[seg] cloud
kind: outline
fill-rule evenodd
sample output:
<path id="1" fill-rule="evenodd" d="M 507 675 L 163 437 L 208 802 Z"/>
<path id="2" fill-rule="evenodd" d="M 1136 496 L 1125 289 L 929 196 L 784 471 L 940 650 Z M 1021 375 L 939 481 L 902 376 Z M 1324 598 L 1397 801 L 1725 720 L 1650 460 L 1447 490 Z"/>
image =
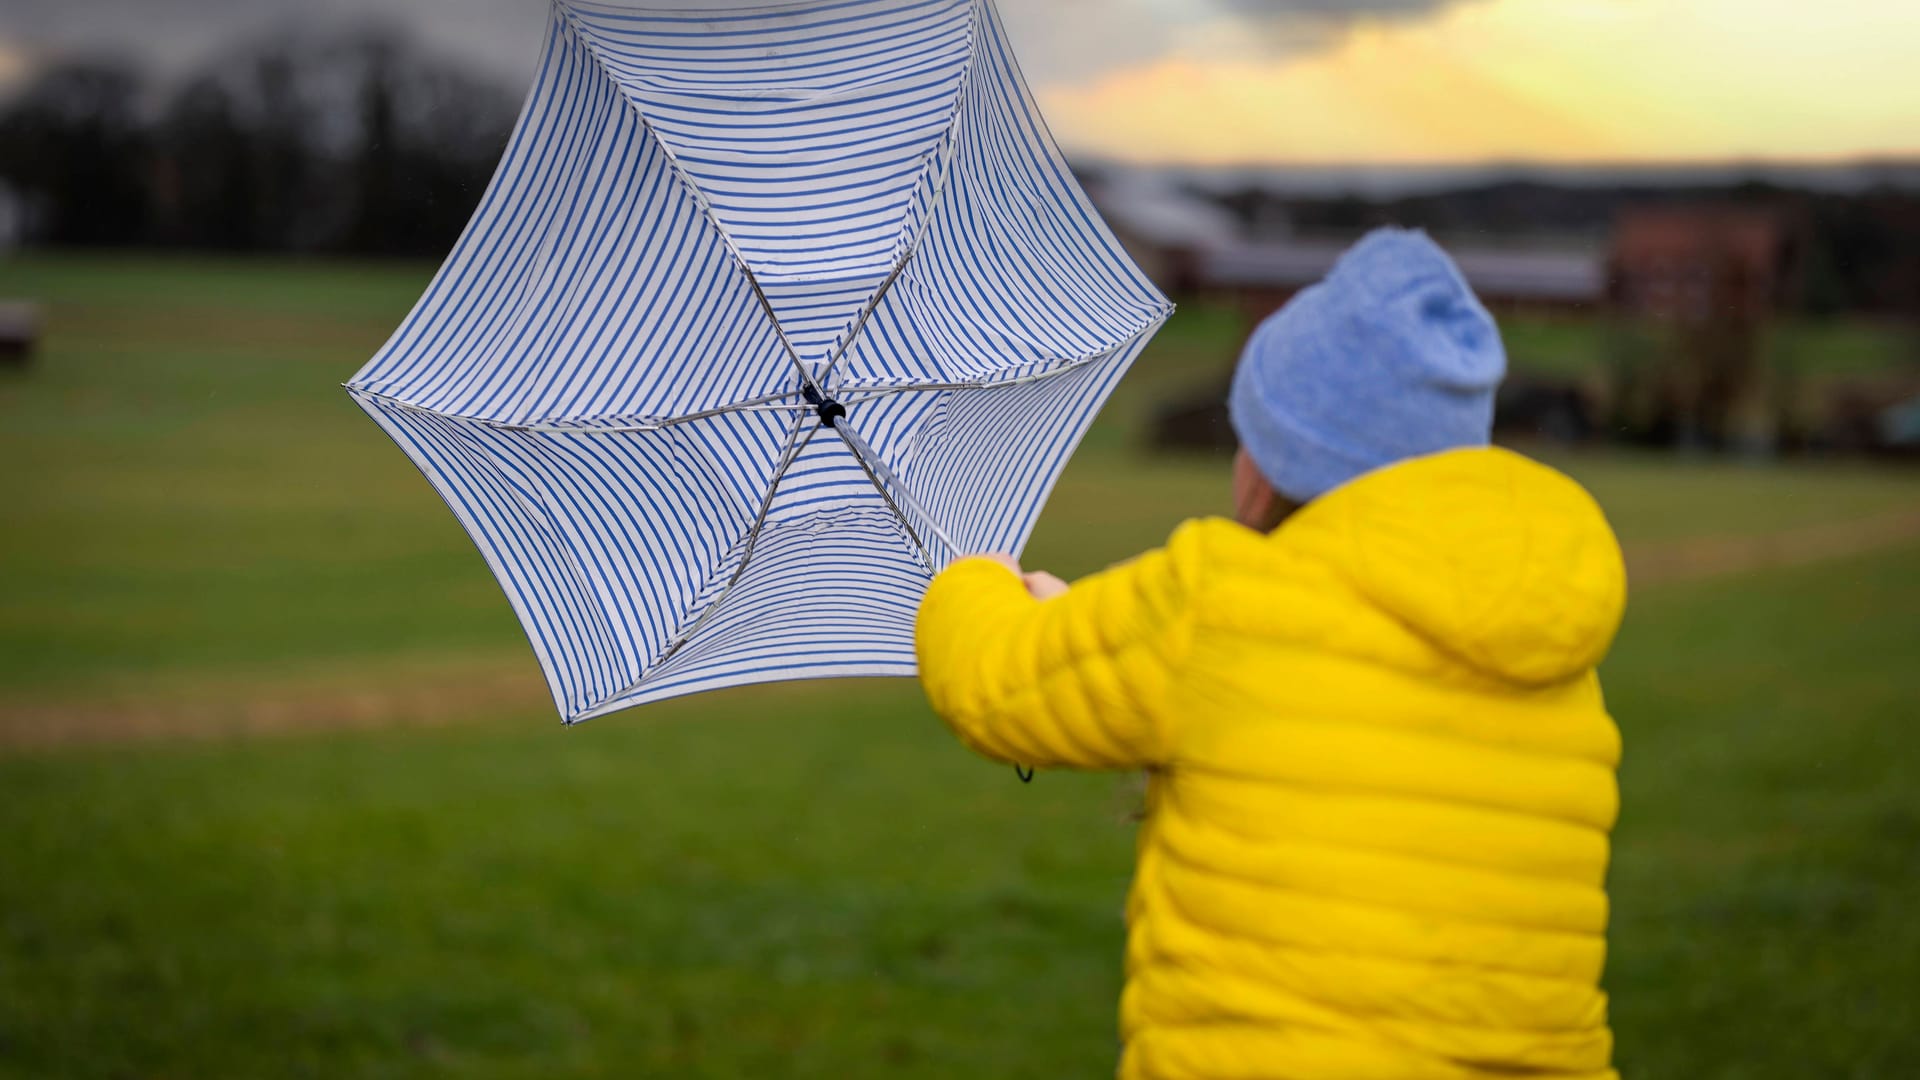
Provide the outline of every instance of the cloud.
<path id="1" fill-rule="evenodd" d="M 1030 79 L 1037 85 L 1079 84 L 1175 56 L 1272 62 L 1332 49 L 1352 27 L 1383 19 L 1404 20 L 1432 14 L 1468 0 L 1000 0 L 999 10 L 1012 35 Z"/>
<path id="2" fill-rule="evenodd" d="M 1037 85 L 1073 84 L 1157 59 L 1180 41 L 1189 40 L 1196 29 L 1219 16 L 1201 0 L 1005 0 L 997 5 L 1028 78 Z"/>
<path id="3" fill-rule="evenodd" d="M 1213 34 L 1216 54 L 1281 59 L 1323 52 L 1337 47 L 1343 38 L 1359 26 L 1431 18 L 1456 5 L 1477 0 L 1205 0 L 1218 17 L 1220 33 Z"/>
<path id="4" fill-rule="evenodd" d="M 22 54 L 44 59 L 79 53 L 111 52 L 131 55 L 165 73 L 183 71 L 229 42 L 293 22 L 318 24 L 379 17 L 410 29 L 428 43 L 509 76 L 528 76 L 546 9 L 542 0 L 0 0 L 0 38 L 16 41 Z M 1177 50 L 1217 51 L 1222 43 L 1247 40 L 1249 26 L 1257 24 L 1263 48 L 1295 48 L 1323 41 L 1332 17 L 1444 0 L 1303 0 L 1304 6 L 1237 0 L 1000 0 L 999 10 L 1031 79 L 1037 84 L 1075 83 L 1155 60 Z M 745 0 L 653 0 L 661 6 L 727 7 Z M 1302 27 L 1312 30 L 1313 42 L 1297 35 Z"/>
<path id="5" fill-rule="evenodd" d="M 523 77 L 530 72 L 546 11 L 540 0 L 7 0 L 0 4 L 0 40 L 10 41 L 20 54 L 40 63 L 72 55 L 105 53 L 129 56 L 167 76 L 185 71 L 231 43 L 290 25 L 334 26 L 373 19 L 400 25 L 437 49 L 506 76 Z"/>
<path id="6" fill-rule="evenodd" d="M 184 72 L 236 39 L 264 34 L 290 23 L 316 25 L 377 18 L 405 27 L 430 46 L 512 79 L 529 77 L 545 12 L 544 0 L 0 0 L 0 39 L 14 43 L 15 67 L 77 53 L 116 53 L 131 56 L 165 74 Z M 1080 84 L 1177 54 L 1271 58 L 1308 54 L 1334 46 L 1346 29 L 1371 18 L 1410 18 L 1441 9 L 1458 0 L 1000 0 L 998 6 L 1029 76 L 1036 86 Z M 650 0 L 659 6 L 717 8 L 737 5 L 748 0 Z"/>
<path id="7" fill-rule="evenodd" d="M 0 41 L 11 42 L 18 66 L 79 54 L 113 53 L 130 56 L 166 75 L 186 71 L 234 40 L 263 34 L 291 23 L 323 25 L 376 17 L 407 28 L 427 44 L 513 79 L 529 77 L 546 15 L 544 0 L 0 0 Z M 1175 42 L 1189 40 L 1194 27 L 1221 17 L 1205 0 L 1003 0 L 998 6 L 1030 77 L 1038 84 L 1073 83 L 1158 58 Z M 654 0 L 659 6 L 735 7 L 746 0 Z"/>

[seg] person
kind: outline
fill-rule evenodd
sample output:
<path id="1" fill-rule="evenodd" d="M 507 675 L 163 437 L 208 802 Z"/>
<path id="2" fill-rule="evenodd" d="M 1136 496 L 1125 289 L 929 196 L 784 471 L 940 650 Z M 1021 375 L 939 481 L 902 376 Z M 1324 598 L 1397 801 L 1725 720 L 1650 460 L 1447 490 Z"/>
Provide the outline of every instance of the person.
<path id="1" fill-rule="evenodd" d="M 1622 618 L 1626 583 L 1619 546 L 1596 502 L 1569 477 L 1489 443 L 1494 393 L 1506 370 L 1499 331 L 1447 255 L 1422 233 L 1392 230 L 1366 236 L 1326 277 L 1260 326 L 1245 348 L 1231 391 L 1236 519 L 1183 523 L 1165 547 L 1070 586 L 999 556 L 960 558 L 933 581 L 917 618 L 921 681 L 934 709 L 966 745 L 993 760 L 1041 768 L 1144 769 L 1150 775 L 1128 914 L 1120 1076 L 1325 1079 L 1613 1078 L 1603 967 L 1608 909 L 1605 889 L 1620 743 L 1595 674 Z"/>

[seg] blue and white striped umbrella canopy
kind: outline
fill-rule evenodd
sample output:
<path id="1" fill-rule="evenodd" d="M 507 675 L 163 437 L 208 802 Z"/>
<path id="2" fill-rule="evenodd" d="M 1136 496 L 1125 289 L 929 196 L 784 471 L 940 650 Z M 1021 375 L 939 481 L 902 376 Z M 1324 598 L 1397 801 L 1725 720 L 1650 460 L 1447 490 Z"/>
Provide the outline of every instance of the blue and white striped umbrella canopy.
<path id="1" fill-rule="evenodd" d="M 1171 310 L 1091 209 L 1046 130 L 989 0 L 828 0 L 721 11 L 656 11 L 556 0 L 537 78 L 498 171 L 467 230 L 415 309 L 348 389 L 436 486 L 481 549 L 527 631 L 562 715 L 571 722 L 690 692 L 782 679 L 914 673 L 914 612 L 932 573 L 967 551 L 1020 551 L 1058 474 L 1104 399 Z"/>

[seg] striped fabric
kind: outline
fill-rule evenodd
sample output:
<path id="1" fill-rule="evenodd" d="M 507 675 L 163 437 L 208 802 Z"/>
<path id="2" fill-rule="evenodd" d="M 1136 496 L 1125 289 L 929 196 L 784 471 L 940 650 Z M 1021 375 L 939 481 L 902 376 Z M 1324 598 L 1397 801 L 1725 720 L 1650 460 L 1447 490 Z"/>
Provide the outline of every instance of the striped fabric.
<path id="1" fill-rule="evenodd" d="M 655 11 L 555 0 L 538 76 L 499 169 L 465 234 L 405 322 L 347 388 L 422 470 L 478 544 L 525 627 L 563 717 L 572 722 L 680 694 L 778 679 L 911 674 L 914 610 L 932 574 L 965 551 L 1020 551 L 1054 481 L 1100 405 L 1170 310 L 1094 214 L 1047 133 L 989 0 L 825 0 L 722 11 Z"/>

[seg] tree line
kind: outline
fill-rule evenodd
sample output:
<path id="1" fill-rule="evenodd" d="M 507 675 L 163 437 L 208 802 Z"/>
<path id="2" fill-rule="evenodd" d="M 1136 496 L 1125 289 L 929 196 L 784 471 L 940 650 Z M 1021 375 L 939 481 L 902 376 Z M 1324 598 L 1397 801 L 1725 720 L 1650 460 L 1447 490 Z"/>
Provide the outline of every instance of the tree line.
<path id="1" fill-rule="evenodd" d="M 416 255 L 444 253 L 467 220 L 505 144 L 518 106 L 515 96 L 493 81 L 427 51 L 391 27 L 369 26 L 331 34 L 290 32 L 231 48 L 187 76 L 160 82 L 132 63 L 112 58 L 77 59 L 41 71 L 0 109 L 0 178 L 23 210 L 25 238 L 33 244 Z"/>

